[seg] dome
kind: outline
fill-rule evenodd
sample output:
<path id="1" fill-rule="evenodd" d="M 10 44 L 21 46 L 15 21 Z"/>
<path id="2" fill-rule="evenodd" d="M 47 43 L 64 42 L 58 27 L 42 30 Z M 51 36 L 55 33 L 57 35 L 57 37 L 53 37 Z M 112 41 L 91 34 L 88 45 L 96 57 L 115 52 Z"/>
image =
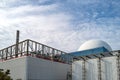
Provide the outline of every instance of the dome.
<path id="1" fill-rule="evenodd" d="M 78 50 L 79 51 L 91 49 L 102 47 L 106 48 L 108 51 L 112 51 L 111 47 L 105 42 L 101 40 L 90 40 L 82 44 Z"/>

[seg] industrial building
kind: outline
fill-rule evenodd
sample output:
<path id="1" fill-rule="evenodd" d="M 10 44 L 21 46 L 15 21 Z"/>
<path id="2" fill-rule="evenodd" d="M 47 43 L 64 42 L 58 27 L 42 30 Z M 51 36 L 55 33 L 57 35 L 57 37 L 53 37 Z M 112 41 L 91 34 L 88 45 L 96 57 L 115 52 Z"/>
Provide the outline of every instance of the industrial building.
<path id="1" fill-rule="evenodd" d="M 11 75 L 11 76 L 13 79 L 14 80 L 66 80 L 67 73 L 70 71 L 70 64 L 67 62 L 66 62 L 64 58 L 63 58 L 59 56 L 62 55 L 66 54 L 66 53 L 56 49 L 39 43 L 28 39 L 28 40 L 23 41 L 18 43 L 18 54 L 14 53 L 17 51 L 15 51 L 16 45 L 13 45 L 4 49 L 0 50 L 0 68 L 3 69 L 10 69 Z"/>
<path id="2" fill-rule="evenodd" d="M 29 39 L 19 42 L 19 33 L 17 33 L 16 44 L 13 45 L 8 47 L 1 50 L 0 51 L 0 69 L 10 69 L 11 74 L 10 75 L 13 79 L 14 80 L 120 80 L 120 50 L 112 51 L 111 47 L 105 42 L 100 40 L 91 40 L 86 42 L 75 52 L 67 53 L 63 51 L 53 48 L 48 46 Z"/>
<path id="3" fill-rule="evenodd" d="M 106 43 L 104 41 L 96 40 L 91 40 L 87 42 L 86 42 L 80 47 L 79 51 L 71 53 L 72 55 L 76 56 L 76 57 L 72 63 L 72 80 L 120 80 L 120 50 L 112 51 L 111 47 Z M 79 57 L 79 61 L 78 59 Z"/>

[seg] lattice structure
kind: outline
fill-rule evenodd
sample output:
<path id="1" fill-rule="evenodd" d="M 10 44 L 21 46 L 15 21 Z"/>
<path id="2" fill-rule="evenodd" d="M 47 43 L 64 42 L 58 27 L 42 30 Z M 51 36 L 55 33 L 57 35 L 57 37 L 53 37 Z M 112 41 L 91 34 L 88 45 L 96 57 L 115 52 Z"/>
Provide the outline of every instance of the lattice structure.
<path id="1" fill-rule="evenodd" d="M 37 42 L 32 40 L 26 39 L 28 40 L 25 40 L 21 42 L 18 43 L 18 50 L 16 54 L 16 44 L 13 45 L 8 47 L 1 50 L 0 51 L 0 60 L 2 61 L 11 59 L 23 56 L 31 56 L 35 57 L 42 58 L 55 61 L 66 63 L 68 63 L 66 59 L 67 58 L 61 57 L 63 56 L 67 53 L 54 48 L 48 46 Z"/>
<path id="2" fill-rule="evenodd" d="M 117 73 L 116 76 L 118 77 L 117 80 L 120 80 L 120 50 L 116 50 L 118 51 L 105 52 L 107 53 L 94 54 L 85 56 L 78 56 L 80 57 L 75 56 L 74 58 L 75 60 L 73 61 L 78 61 L 78 60 L 82 61 L 82 73 L 81 71 L 82 76 L 82 80 L 86 80 L 87 76 L 86 77 L 87 73 L 86 66 L 88 65 L 85 65 L 89 62 L 87 61 L 94 59 L 92 60 L 97 59 L 97 66 L 98 72 L 97 70 L 98 76 L 98 78 L 97 76 L 98 80 L 104 80 L 105 76 L 105 74 L 108 75 L 106 73 L 102 73 L 104 72 L 103 69 L 104 71 L 103 66 L 104 65 L 106 65 L 101 62 L 104 62 L 105 57 L 106 58 L 112 57 L 116 57 L 115 60 L 116 58 L 116 62 L 117 66 L 115 68 L 117 69 Z"/>

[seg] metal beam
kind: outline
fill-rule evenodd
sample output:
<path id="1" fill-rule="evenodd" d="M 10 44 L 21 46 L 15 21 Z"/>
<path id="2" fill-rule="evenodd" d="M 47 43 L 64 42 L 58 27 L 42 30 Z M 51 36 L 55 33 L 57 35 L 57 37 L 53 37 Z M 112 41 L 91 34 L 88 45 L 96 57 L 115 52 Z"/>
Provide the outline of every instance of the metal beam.
<path id="1" fill-rule="evenodd" d="M 98 66 L 98 80 L 102 80 L 102 76 L 101 69 L 101 58 L 98 58 L 98 64 L 97 62 Z"/>
<path id="2" fill-rule="evenodd" d="M 97 58 L 101 58 L 100 57 L 94 54 L 93 56 Z"/>
<path id="3" fill-rule="evenodd" d="M 27 57 L 29 54 L 29 40 L 27 40 Z"/>
<path id="4" fill-rule="evenodd" d="M 101 55 L 100 53 L 101 57 L 105 57 L 105 55 L 101 53 Z"/>
<path id="5" fill-rule="evenodd" d="M 87 58 L 91 59 L 91 57 L 89 56 L 84 56 Z"/>
<path id="6" fill-rule="evenodd" d="M 86 62 L 85 59 L 82 63 L 82 80 L 86 80 Z"/>
<path id="7" fill-rule="evenodd" d="M 86 60 L 85 57 L 80 56 L 78 57 L 85 61 Z"/>
<path id="8" fill-rule="evenodd" d="M 110 52 L 107 53 L 110 54 L 112 56 L 114 55 Z"/>
<path id="9" fill-rule="evenodd" d="M 117 80 L 120 80 L 120 55 L 118 55 L 117 58 L 116 62 L 117 60 L 117 77 L 118 75 Z"/>

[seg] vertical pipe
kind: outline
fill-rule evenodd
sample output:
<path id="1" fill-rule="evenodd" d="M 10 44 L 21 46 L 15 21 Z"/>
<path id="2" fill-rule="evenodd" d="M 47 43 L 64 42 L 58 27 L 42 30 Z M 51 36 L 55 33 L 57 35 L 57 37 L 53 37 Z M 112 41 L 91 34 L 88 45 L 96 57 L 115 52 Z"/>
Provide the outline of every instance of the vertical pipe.
<path id="1" fill-rule="evenodd" d="M 16 42 L 15 53 L 15 57 L 18 57 L 18 50 L 19 38 L 19 30 L 17 30 L 16 35 Z"/>

